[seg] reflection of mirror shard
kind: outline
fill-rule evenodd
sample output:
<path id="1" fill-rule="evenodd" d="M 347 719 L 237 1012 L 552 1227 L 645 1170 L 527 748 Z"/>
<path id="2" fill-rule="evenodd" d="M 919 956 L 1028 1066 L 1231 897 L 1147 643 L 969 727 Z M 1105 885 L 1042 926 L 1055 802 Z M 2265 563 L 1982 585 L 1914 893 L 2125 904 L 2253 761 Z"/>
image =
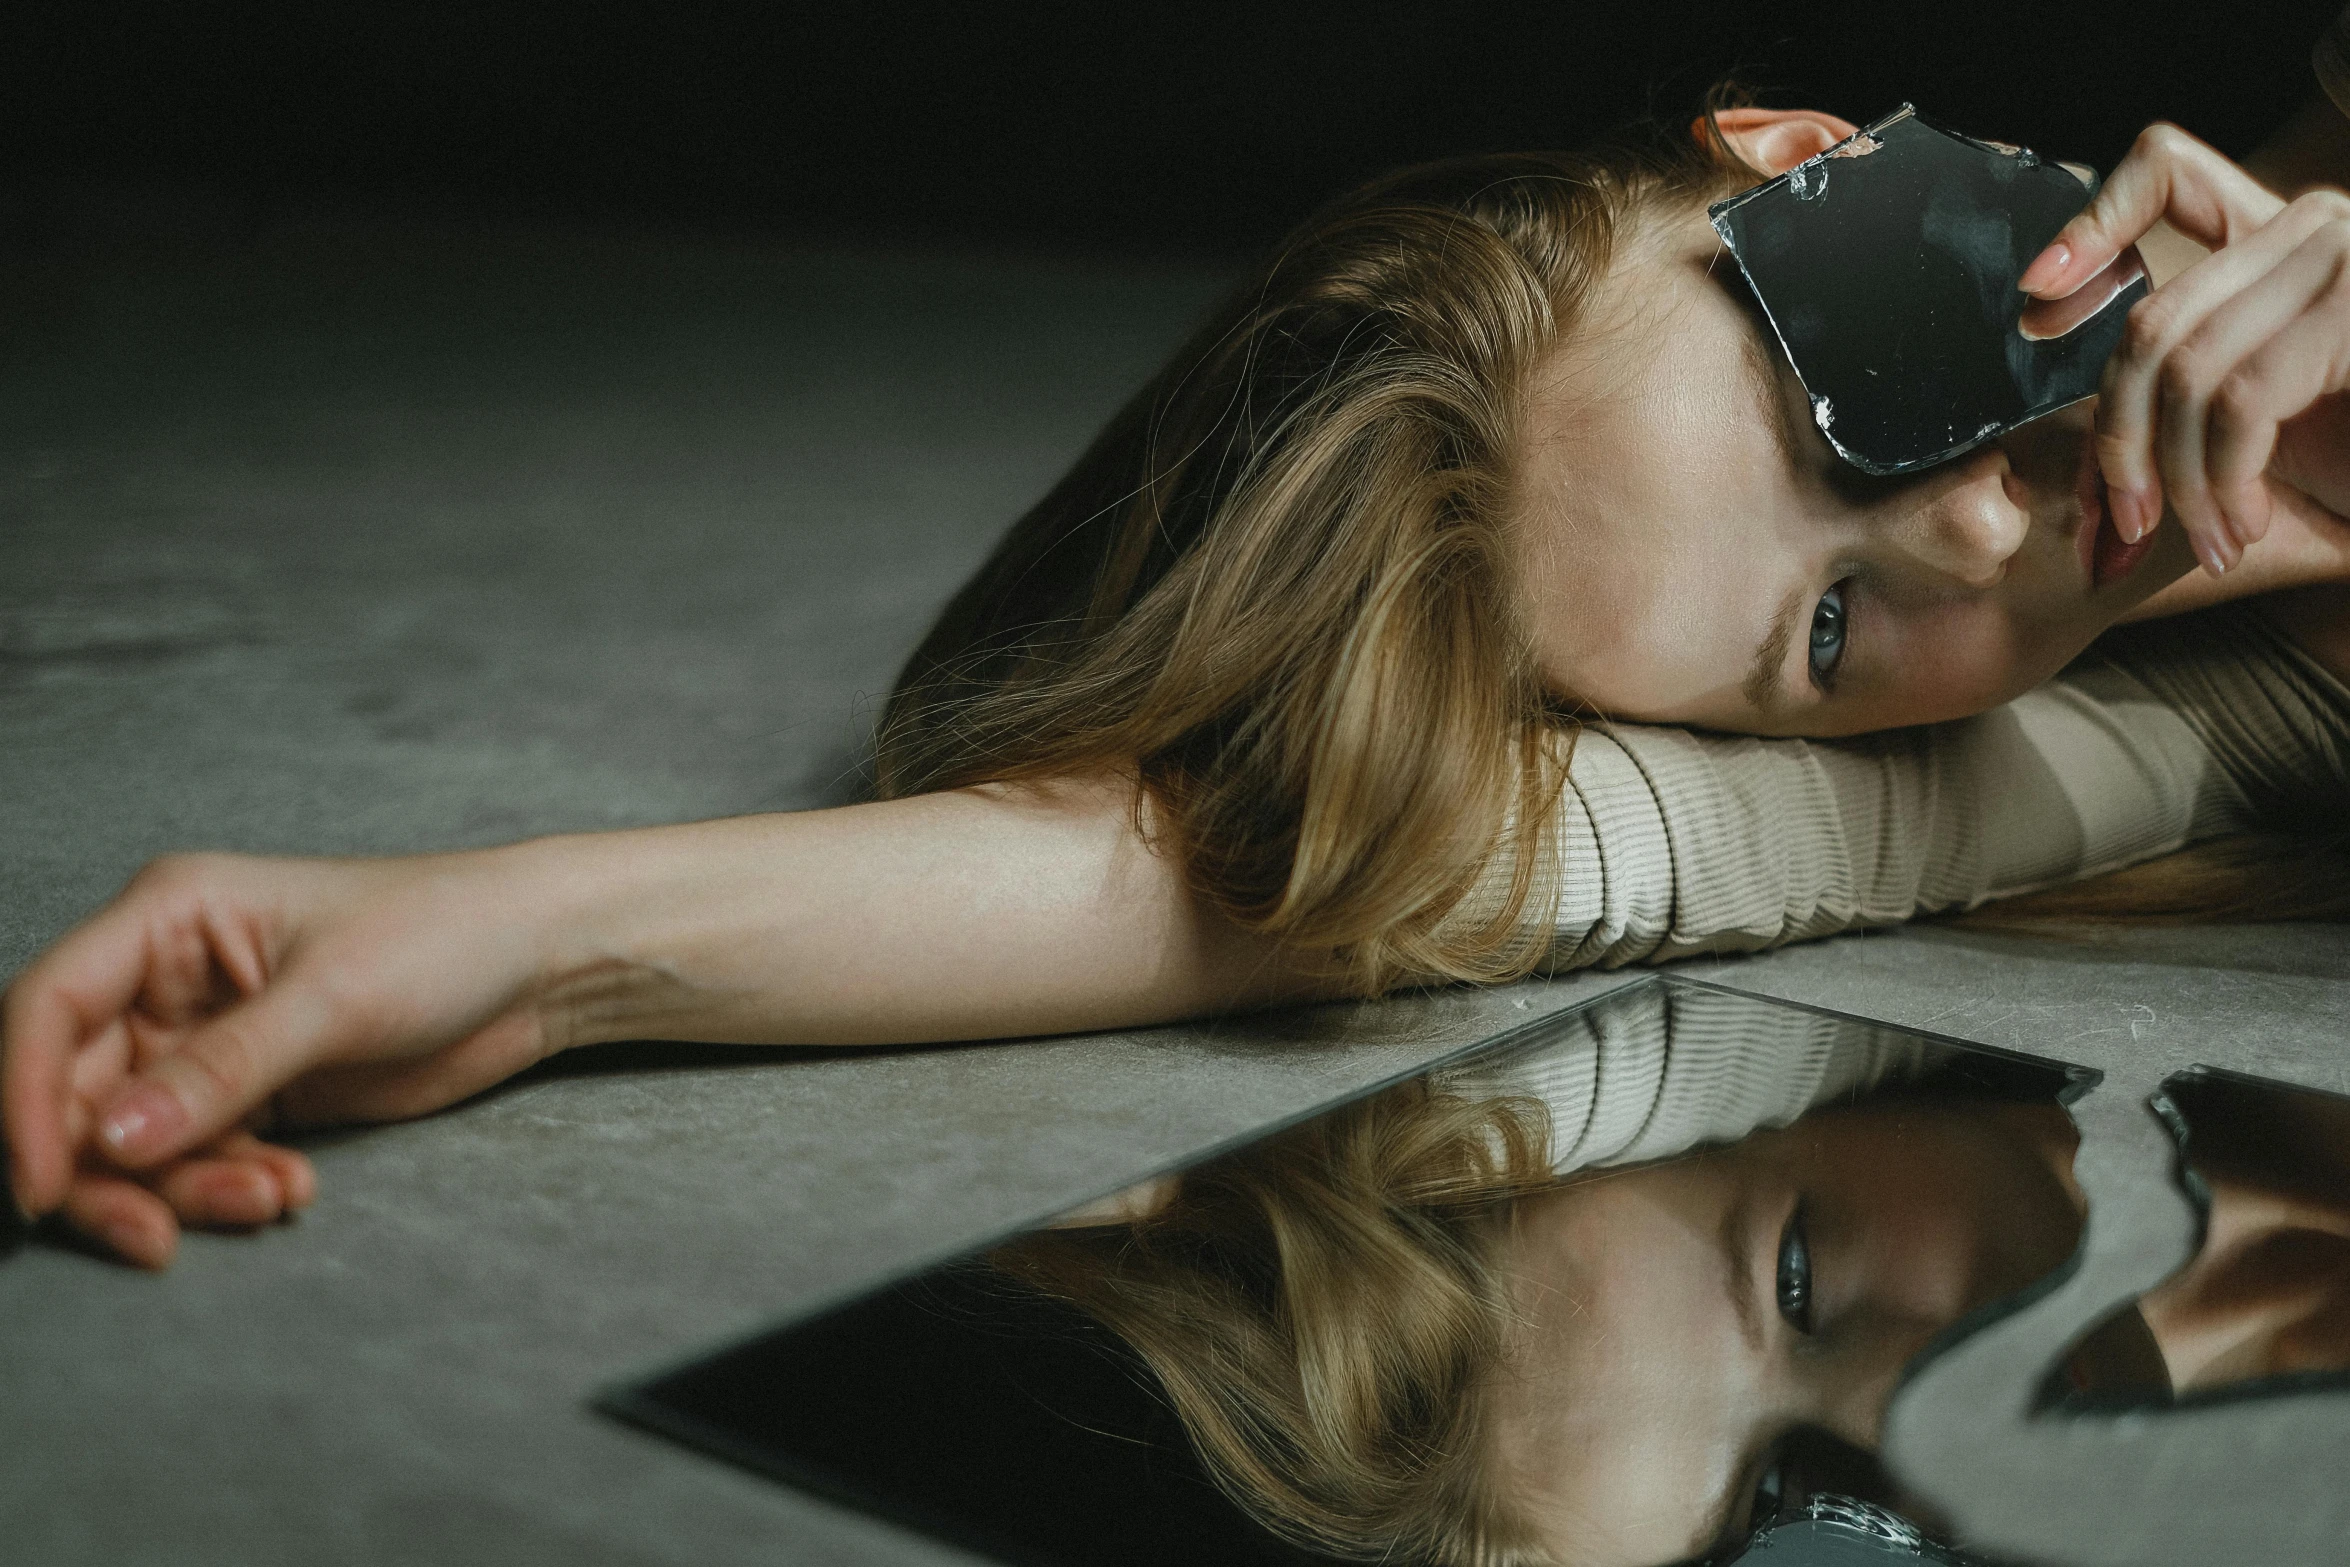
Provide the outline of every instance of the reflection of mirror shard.
<path id="1" fill-rule="evenodd" d="M 1949 460 L 2012 428 L 2091 394 L 2122 329 L 2124 306 L 2145 294 L 2144 276 L 2117 272 L 2109 288 L 2085 301 L 2054 330 L 2028 336 L 2020 329 L 2026 299 L 2014 287 L 2026 265 L 2088 198 L 2079 178 L 2021 148 L 1976 141 L 1941 130 L 1906 107 L 1780 177 L 1716 204 L 1710 213 L 1818 411 L 1834 410 L 1819 426 L 1840 457 L 1869 473 L 1894 475 Z"/>
<path id="2" fill-rule="evenodd" d="M 1766 1527 L 1776 1563 L 1952 1558 L 1900 1515 L 1908 1494 L 1871 1457 L 1876 1414 L 1907 1360 L 1953 1323 L 2057 1267 L 2079 1234 L 2064 1110 L 2088 1075 L 1889 1027 L 1685 983 L 1650 980 L 1546 1020 L 1495 1046 L 1168 1177 L 1144 1182 L 988 1253 L 988 1268 L 957 1264 L 623 1395 L 623 1413 L 774 1471 L 977 1539 L 1010 1560 L 1547 1562 L 1645 1567 L 1739 1547 Z M 1806 1405 L 1745 1397 L 1760 1377 L 1829 1394 Z M 914 1404 L 928 1412 L 919 1434 L 897 1428 Z"/>
<path id="3" fill-rule="evenodd" d="M 2161 1358 L 2169 1389 L 2157 1390 L 2143 1377 L 2117 1386 L 2078 1376 L 2068 1391 L 2087 1399 L 2139 1403 L 2235 1394 L 2262 1383 L 2282 1389 L 2338 1384 L 2350 1367 L 2350 1098 L 2205 1070 L 2178 1075 L 2165 1084 L 2165 1116 L 2179 1133 L 2193 1191 L 2206 1210 L 2203 1242 L 2190 1265 L 2112 1320 L 2138 1319 Z"/>
<path id="4" fill-rule="evenodd" d="M 1648 979 L 1543 1018 L 1420 1074 L 1078 1209 L 1060 1221 L 613 1396 L 607 1407 L 668 1434 L 1018 1563 L 1249 1567 L 1341 1561 L 1648 1567 L 1699 1559 L 1757 1567 L 1882 1567 L 1893 1562 L 2330 1563 L 2350 1559 L 2350 1508 L 2327 1457 L 2350 1448 L 2350 1101 L 2150 1058 L 2134 1026 L 2071 1067 L 1678 980 Z M 2146 1111 L 2157 1082 L 2212 1215 L 2200 1257 L 2170 1133 Z M 2198 1528 L 2218 1508 L 2246 1552 Z"/>

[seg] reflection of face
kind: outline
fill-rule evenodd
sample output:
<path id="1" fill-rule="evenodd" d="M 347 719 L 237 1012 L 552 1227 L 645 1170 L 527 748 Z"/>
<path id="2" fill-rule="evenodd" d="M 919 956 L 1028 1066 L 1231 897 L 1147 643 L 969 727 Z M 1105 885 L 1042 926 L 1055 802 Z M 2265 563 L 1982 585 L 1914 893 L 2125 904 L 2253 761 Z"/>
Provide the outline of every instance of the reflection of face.
<path id="1" fill-rule="evenodd" d="M 1497 1451 L 1508 1490 L 1526 1502 L 1562 1560 L 1599 1567 L 1635 1567 L 1697 1556 L 1747 1527 L 1752 1496 L 1783 1439 L 1807 1428 L 1873 1449 L 1889 1395 L 1905 1363 L 1942 1327 L 2044 1274 L 2072 1252 L 2082 1211 L 2068 1173 L 2075 1134 L 2064 1112 L 2048 1105 L 1898 1102 L 1820 1112 L 1722 1150 L 1577 1180 L 1519 1203 L 1508 1247 L 1509 1285 L 1524 1328 L 1494 1389 Z M 1781 1287 L 1799 1272 L 1808 1292 Z"/>
<path id="2" fill-rule="evenodd" d="M 1838 735 L 1979 713 L 2045 680 L 2127 610 L 2194 565 L 2181 529 L 2163 528 L 2136 567 L 2097 584 L 2094 547 L 2104 512 L 2086 456 L 2089 404 L 2074 405 L 1948 464 L 1900 479 L 1871 479 L 1837 460 L 1811 421 L 1800 384 L 1759 318 L 1722 277 L 1736 272 L 1700 213 L 1653 225 L 1629 247 L 1588 305 L 1588 329 L 1547 364 L 1532 404 L 1523 507 L 1529 620 L 1546 679 L 1564 696 L 1615 717 L 1762 733 Z"/>

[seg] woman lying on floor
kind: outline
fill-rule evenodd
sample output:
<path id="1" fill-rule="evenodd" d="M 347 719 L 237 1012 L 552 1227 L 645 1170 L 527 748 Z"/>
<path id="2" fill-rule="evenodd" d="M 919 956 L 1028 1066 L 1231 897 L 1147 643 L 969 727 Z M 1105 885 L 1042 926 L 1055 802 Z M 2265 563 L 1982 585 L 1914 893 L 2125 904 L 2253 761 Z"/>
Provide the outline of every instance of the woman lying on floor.
<path id="1" fill-rule="evenodd" d="M 1841 466 L 1806 416 L 1800 387 L 1720 268 L 1706 203 L 1821 152 L 1853 129 L 1829 114 L 1737 108 L 1703 119 L 1692 136 L 1410 169 L 1337 202 L 1285 243 L 1000 545 L 915 654 L 883 717 L 875 803 L 379 861 L 169 857 L 18 975 L 5 1000 L 4 1109 L 14 1196 L 144 1265 L 168 1261 L 180 1226 L 260 1224 L 310 1200 L 309 1164 L 248 1130 L 426 1114 L 571 1045 L 624 1038 L 824 1044 L 970 1039 L 1151 1024 L 1234 1008 L 1780 944 L 2100 874 L 2226 834 L 2283 829 L 2345 796 L 2350 667 L 2350 199 L 2324 190 L 2288 202 L 2183 132 L 2152 130 L 2024 280 L 2058 300 L 2144 237 L 2155 276 L 2102 395 L 1907 480 L 1865 480 Z M 2270 166 L 2280 185 L 2350 136 L 2326 105 L 2305 113 Z M 2197 611 L 2098 641 L 2121 620 Z"/>

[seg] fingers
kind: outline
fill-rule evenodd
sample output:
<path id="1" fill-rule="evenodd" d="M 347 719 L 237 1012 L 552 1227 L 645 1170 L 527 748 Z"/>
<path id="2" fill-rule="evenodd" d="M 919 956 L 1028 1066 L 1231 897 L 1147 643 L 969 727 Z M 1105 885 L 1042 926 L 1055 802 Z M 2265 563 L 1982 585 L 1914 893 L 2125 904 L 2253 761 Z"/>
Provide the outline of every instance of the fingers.
<path id="1" fill-rule="evenodd" d="M 152 1188 L 167 1201 L 183 1226 L 245 1228 L 271 1223 L 309 1206 L 316 1197 L 316 1175 L 308 1159 L 295 1150 L 266 1143 L 250 1133 L 237 1130 L 148 1176 Z"/>
<path id="2" fill-rule="evenodd" d="M 271 1219 L 309 1207 L 316 1198 L 316 1175 L 311 1161 L 299 1151 L 264 1141 L 250 1132 L 239 1130 L 226 1135 L 201 1152 L 208 1158 L 249 1161 L 267 1172 L 274 1181 L 281 1212 L 270 1214 Z"/>
<path id="3" fill-rule="evenodd" d="M 2350 234 L 2311 237 L 2272 274 L 2273 289 L 2229 303 L 2209 323 L 2215 337 L 2243 350 L 2207 397 L 2207 426 L 2202 468 L 2211 507 L 2247 546 L 2266 535 L 2274 497 L 2266 480 L 2282 427 L 2350 376 Z"/>
<path id="4" fill-rule="evenodd" d="M 21 1212 L 36 1217 L 52 1211 L 63 1200 L 70 1172 L 70 1142 L 66 1124 L 70 1060 L 79 1032 L 77 1021 L 59 999 L 30 990 L 21 978 L 0 1001 L 0 1120 L 5 1122 L 9 1166 L 7 1176 L 13 1199 Z"/>
<path id="5" fill-rule="evenodd" d="M 176 1160 L 142 1180 L 87 1166 L 75 1173 L 58 1211 L 65 1223 L 89 1241 L 138 1266 L 160 1270 L 173 1260 L 182 1228 L 246 1230 L 274 1223 L 311 1203 L 316 1193 L 316 1177 L 308 1159 L 294 1150 L 270 1145 L 242 1131 L 223 1137 L 191 1157 Z"/>
<path id="6" fill-rule="evenodd" d="M 0 1119 L 10 1151 L 9 1184 L 21 1208 L 36 1215 L 52 1211 L 65 1199 L 77 1142 L 75 1094 L 120 1071 L 141 1022 L 186 1022 L 260 984 L 265 964 L 256 927 L 213 917 L 224 884 L 234 886 L 238 861 L 224 856 L 172 856 L 147 865 L 115 898 L 15 978 L 0 1006 Z"/>
<path id="7" fill-rule="evenodd" d="M 154 1188 L 181 1222 L 191 1226 L 237 1228 L 254 1227 L 276 1221 L 286 1211 L 275 1173 L 253 1161 L 232 1159 L 197 1159 L 177 1162 L 161 1175 Z"/>
<path id="8" fill-rule="evenodd" d="M 100 1112 L 97 1140 L 108 1157 L 127 1170 L 148 1169 L 208 1142 L 240 1125 L 261 1102 L 339 1044 L 342 1034 L 323 999 L 312 987 L 281 983 L 197 1029 L 179 1049 L 149 1062 Z"/>
<path id="9" fill-rule="evenodd" d="M 64 1200 L 74 1158 L 68 1123 L 76 1057 L 83 1045 L 129 1006 L 145 979 L 149 957 L 145 913 L 125 897 L 99 912 L 16 978 L 0 1006 L 0 1117 L 4 1117 L 10 1154 L 9 1184 L 21 1208 L 35 1217 L 53 1211 Z"/>
<path id="10" fill-rule="evenodd" d="M 129 1262 L 148 1269 L 161 1269 L 169 1265 L 176 1253 L 180 1228 L 164 1199 L 125 1177 L 85 1172 L 73 1178 L 59 1205 L 60 1216 L 75 1230 Z"/>
<path id="11" fill-rule="evenodd" d="M 2174 125 L 2157 124 L 2144 131 L 2101 189 L 2026 269 L 2017 282 L 2022 291 L 2046 300 L 2064 298 L 2101 273 L 2127 248 L 2163 220 L 2210 250 L 2229 246 L 2275 216 L 2284 204 L 2216 150 Z"/>
<path id="12" fill-rule="evenodd" d="M 2039 341 L 2064 337 L 2099 314 L 2124 292 L 2147 277 L 2147 268 L 2135 244 L 2124 249 L 2113 263 L 2088 282 L 2063 298 L 2031 301 L 2022 312 L 2018 324 L 2020 334 L 2027 340 Z"/>
<path id="13" fill-rule="evenodd" d="M 2322 372 L 2350 330 L 2337 303 L 2329 320 L 2321 306 L 2339 281 L 2350 203 L 2331 195 L 2299 200 L 2274 221 L 2236 245 L 2215 253 L 2133 308 L 2122 345 L 2106 367 L 2096 418 L 2097 451 L 2117 532 L 2132 543 L 2157 524 L 2167 503 L 2189 534 L 2199 559 L 2214 576 L 2229 570 L 2266 531 L 2269 499 L 2259 474 L 2275 444 L 2275 426 L 2325 390 Z M 2281 335 L 2306 340 L 2286 358 L 2274 358 L 2258 383 L 2237 378 L 2239 369 Z M 2280 403 L 2289 386 L 2305 385 L 2299 404 Z"/>

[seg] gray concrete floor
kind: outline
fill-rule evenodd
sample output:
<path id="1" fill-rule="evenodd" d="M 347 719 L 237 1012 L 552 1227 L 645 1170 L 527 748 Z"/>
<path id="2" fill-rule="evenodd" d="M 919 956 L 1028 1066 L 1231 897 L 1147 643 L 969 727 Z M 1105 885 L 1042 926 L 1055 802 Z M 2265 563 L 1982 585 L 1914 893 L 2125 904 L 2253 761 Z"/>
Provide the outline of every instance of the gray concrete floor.
<path id="1" fill-rule="evenodd" d="M 852 792 L 871 710 L 935 604 L 1201 310 L 1221 279 L 1203 273 L 1017 258 L 322 223 L 255 234 L 170 235 L 0 270 L 0 969 L 10 970 L 164 848 L 380 853 L 823 802 Z M 251 1237 L 194 1237 L 162 1278 L 42 1246 L 0 1264 L 0 1561 L 30 1563 L 894 1563 L 960 1560 L 947 1548 L 722 1467 L 589 1413 L 598 1387 L 948 1253 L 1616 983 L 1605 976 L 1155 1031 L 958 1049 L 823 1055 L 612 1050 L 425 1121 L 320 1140 L 321 1201 L 301 1222 Z M 2165 933 L 2070 945 L 1926 931 L 1864 937 L 1750 962 L 1698 965 L 1709 978 L 2028 1050 L 2105 1036 L 2284 1040 L 2281 1074 L 2340 1088 L 2350 949 L 2330 931 Z"/>

